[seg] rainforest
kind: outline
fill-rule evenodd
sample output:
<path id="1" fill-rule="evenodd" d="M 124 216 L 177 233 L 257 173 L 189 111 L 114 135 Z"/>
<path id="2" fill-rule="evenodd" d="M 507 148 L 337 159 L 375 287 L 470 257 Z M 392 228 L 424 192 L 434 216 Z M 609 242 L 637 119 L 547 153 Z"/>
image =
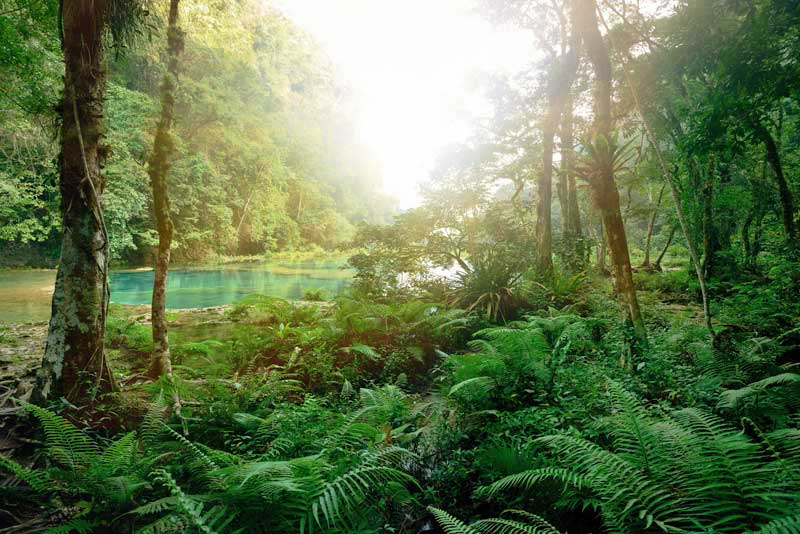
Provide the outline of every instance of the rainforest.
<path id="1" fill-rule="evenodd" d="M 800 534 L 800 0 L 0 0 L 0 534 L 235 533 L 322 534 Z"/>

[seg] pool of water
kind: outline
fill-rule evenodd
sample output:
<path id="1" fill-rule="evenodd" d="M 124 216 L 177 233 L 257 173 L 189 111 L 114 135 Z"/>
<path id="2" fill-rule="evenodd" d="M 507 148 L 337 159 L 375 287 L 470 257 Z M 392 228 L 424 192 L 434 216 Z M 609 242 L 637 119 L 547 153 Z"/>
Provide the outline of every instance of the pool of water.
<path id="1" fill-rule="evenodd" d="M 167 307 L 172 308 L 196 308 L 229 304 L 235 302 L 252 293 L 259 293 L 289 299 L 301 299 L 306 289 L 322 289 L 330 297 L 342 291 L 350 282 L 353 272 L 344 267 L 344 260 L 320 260 L 316 261 L 286 261 L 261 264 L 234 264 L 211 268 L 195 269 L 172 268 L 169 274 L 167 286 Z M 50 313 L 50 305 L 55 277 L 55 270 L 17 271 L 0 271 L 0 322 L 13 323 L 48 320 Z M 154 273 L 148 270 L 111 272 L 111 303 L 128 304 L 150 304 Z"/>

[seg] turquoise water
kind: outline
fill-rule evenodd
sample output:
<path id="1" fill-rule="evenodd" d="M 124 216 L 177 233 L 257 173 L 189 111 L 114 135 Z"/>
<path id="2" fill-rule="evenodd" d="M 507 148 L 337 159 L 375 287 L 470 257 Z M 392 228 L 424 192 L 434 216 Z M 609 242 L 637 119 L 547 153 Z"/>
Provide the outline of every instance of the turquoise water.
<path id="1" fill-rule="evenodd" d="M 344 261 L 321 260 L 317 261 L 290 261 L 261 264 L 234 264 L 216 268 L 192 269 L 173 268 L 169 274 L 167 286 L 167 308 L 196 308 L 229 304 L 240 300 L 249 294 L 258 293 L 289 299 L 301 299 L 306 289 L 322 289 L 329 297 L 338 294 L 350 283 L 353 272 L 343 267 Z M 50 312 L 50 303 L 56 271 L 0 271 L 0 322 L 13 323 L 48 320 Z M 111 303 L 128 304 L 150 304 L 154 273 L 148 270 L 111 272 Z"/>

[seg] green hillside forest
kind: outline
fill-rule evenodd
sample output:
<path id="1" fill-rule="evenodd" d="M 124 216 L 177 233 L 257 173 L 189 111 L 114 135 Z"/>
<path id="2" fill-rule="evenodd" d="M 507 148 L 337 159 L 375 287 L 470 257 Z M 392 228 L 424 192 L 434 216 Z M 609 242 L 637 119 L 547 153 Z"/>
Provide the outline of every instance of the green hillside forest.
<path id="1" fill-rule="evenodd" d="M 800 0 L 107 0 L 0 0 L 0 534 L 259 533 L 293 534 L 800 534 Z"/>

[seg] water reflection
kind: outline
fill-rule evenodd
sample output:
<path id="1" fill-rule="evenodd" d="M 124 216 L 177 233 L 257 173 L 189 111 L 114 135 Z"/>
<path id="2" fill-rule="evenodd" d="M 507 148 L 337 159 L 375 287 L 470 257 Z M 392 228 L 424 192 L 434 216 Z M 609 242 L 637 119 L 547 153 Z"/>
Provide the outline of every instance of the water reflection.
<path id="1" fill-rule="evenodd" d="M 350 283 L 352 271 L 342 268 L 343 261 L 303 261 L 252 265 L 232 265 L 219 268 L 198 270 L 174 269 L 170 271 L 167 288 L 167 307 L 172 308 L 193 308 L 222 305 L 238 301 L 249 294 L 258 293 L 289 299 L 301 299 L 306 289 L 323 289 L 330 297 L 339 293 Z M 55 271 L 1 271 L 0 276 L 0 322 L 44 321 L 49 317 Z M 122 304 L 150 304 L 154 273 L 150 271 L 120 271 L 111 273 L 111 302 Z"/>

